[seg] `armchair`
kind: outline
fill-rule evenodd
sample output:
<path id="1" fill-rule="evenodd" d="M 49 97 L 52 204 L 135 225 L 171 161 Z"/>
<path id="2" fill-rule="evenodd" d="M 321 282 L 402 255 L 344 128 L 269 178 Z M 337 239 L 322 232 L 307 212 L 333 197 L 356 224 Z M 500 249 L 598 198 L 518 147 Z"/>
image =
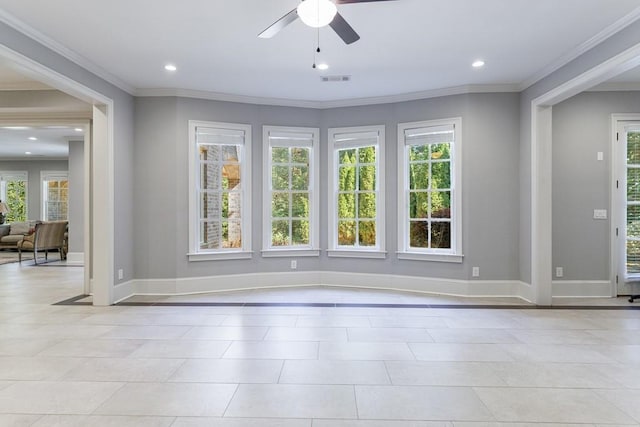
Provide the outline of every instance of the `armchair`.
<path id="1" fill-rule="evenodd" d="M 45 259 L 48 259 L 48 250 L 58 250 L 61 260 L 66 258 L 64 243 L 64 236 L 67 229 L 68 221 L 51 221 L 49 222 L 43 222 L 36 224 L 35 231 L 32 235 L 27 236 L 18 244 L 19 262 L 21 262 L 23 251 L 34 251 L 34 263 L 37 265 L 39 251 L 45 251 Z"/>

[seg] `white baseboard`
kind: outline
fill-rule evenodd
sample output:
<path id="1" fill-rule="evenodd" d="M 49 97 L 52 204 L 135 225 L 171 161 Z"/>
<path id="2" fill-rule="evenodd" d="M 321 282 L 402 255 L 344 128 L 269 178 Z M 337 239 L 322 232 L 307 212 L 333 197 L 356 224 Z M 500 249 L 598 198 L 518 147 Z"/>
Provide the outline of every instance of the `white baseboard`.
<path id="1" fill-rule="evenodd" d="M 490 281 L 443 279 L 411 276 L 315 271 L 313 272 L 293 272 L 259 273 L 172 279 L 140 279 L 118 285 L 116 289 L 123 288 L 115 294 L 119 297 L 125 297 L 128 292 L 137 295 L 178 295 L 273 288 L 326 285 L 413 292 L 455 296 L 478 297 L 506 297 L 523 299 L 528 302 L 532 300 L 529 285 L 523 282 L 507 280 Z"/>
<path id="2" fill-rule="evenodd" d="M 67 252 L 67 257 L 66 261 L 67 265 L 84 265 L 84 253 L 82 252 L 69 252 L 68 254 Z"/>
<path id="3" fill-rule="evenodd" d="M 114 304 L 122 301 L 135 295 L 134 289 L 135 285 L 134 281 L 129 281 L 118 284 L 114 288 Z"/>
<path id="4" fill-rule="evenodd" d="M 607 281 L 572 280 L 554 280 L 552 283 L 552 297 L 557 298 L 607 298 L 612 296 L 611 282 Z"/>

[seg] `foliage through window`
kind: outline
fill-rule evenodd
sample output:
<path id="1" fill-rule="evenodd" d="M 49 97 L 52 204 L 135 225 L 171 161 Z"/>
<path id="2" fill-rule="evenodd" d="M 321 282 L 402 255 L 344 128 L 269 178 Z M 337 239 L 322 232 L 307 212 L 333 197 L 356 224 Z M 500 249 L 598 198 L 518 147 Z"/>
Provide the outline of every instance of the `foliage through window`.
<path id="1" fill-rule="evenodd" d="M 6 203 L 10 211 L 6 216 L 6 223 L 19 222 L 27 221 L 27 191 L 28 175 L 26 171 L 0 171 L 0 200 Z"/>
<path id="2" fill-rule="evenodd" d="M 306 128 L 287 128 L 264 126 L 265 160 L 265 172 L 266 176 L 265 187 L 265 249 L 312 249 L 316 244 L 316 220 L 317 198 L 316 157 L 314 150 L 318 137 L 318 130 Z"/>
<path id="3" fill-rule="evenodd" d="M 455 170 L 456 164 L 455 153 L 460 125 L 455 126 L 459 119 L 448 121 L 412 123 L 399 125 L 399 138 L 401 142 L 401 148 L 399 169 L 402 173 L 399 190 L 402 222 L 400 237 L 401 252 L 413 252 L 451 254 L 457 254 L 459 250 L 459 222 L 455 215 L 459 208 L 456 204 L 455 192 L 460 190 L 455 186 L 456 180 Z"/>
<path id="4" fill-rule="evenodd" d="M 384 142 L 384 126 L 343 129 L 330 129 L 331 161 L 332 159 L 331 172 L 333 176 L 333 187 L 330 195 L 332 211 L 329 216 L 332 223 L 330 249 L 337 250 L 383 251 L 383 222 L 384 218 L 382 194 L 380 190 L 382 186 L 381 147 Z"/>

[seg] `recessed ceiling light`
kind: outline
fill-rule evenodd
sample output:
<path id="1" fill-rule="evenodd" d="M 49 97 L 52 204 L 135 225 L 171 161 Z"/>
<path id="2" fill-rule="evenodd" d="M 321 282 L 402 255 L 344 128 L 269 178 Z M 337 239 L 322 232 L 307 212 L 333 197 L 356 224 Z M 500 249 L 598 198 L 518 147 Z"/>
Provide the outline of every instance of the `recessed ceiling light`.
<path id="1" fill-rule="evenodd" d="M 82 132 L 84 130 L 81 128 L 75 128 L 74 130 L 78 132 Z"/>
<path id="2" fill-rule="evenodd" d="M 25 130 L 30 129 L 30 127 L 20 126 L 4 126 L 3 129 L 14 130 Z"/>
<path id="3" fill-rule="evenodd" d="M 33 153 L 29 151 L 26 151 L 25 153 L 26 155 L 30 155 Z"/>
<path id="4" fill-rule="evenodd" d="M 321 63 L 317 65 L 317 68 L 320 70 L 327 70 L 329 68 L 328 64 L 324 63 Z"/>
<path id="5" fill-rule="evenodd" d="M 171 64 L 167 64 L 164 66 L 165 70 L 170 71 L 176 71 L 177 69 L 177 67 L 175 65 Z"/>
<path id="6" fill-rule="evenodd" d="M 484 66 L 485 64 L 486 63 L 482 60 L 477 60 L 472 63 L 472 67 L 476 68 L 480 68 Z"/>
<path id="7" fill-rule="evenodd" d="M 34 137 L 30 137 L 27 139 L 34 141 L 35 141 L 39 138 Z"/>

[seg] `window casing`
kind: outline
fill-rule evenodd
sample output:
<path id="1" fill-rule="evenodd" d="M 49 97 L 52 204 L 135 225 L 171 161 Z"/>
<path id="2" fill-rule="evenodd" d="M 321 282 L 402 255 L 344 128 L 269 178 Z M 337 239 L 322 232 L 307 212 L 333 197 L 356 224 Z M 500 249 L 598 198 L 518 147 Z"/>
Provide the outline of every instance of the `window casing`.
<path id="1" fill-rule="evenodd" d="M 328 256 L 379 258 L 385 258 L 385 239 L 384 154 L 385 126 L 364 126 L 349 128 L 329 128 L 329 192 L 328 196 L 329 214 L 329 243 Z"/>
<path id="2" fill-rule="evenodd" d="M 45 221 L 53 221 L 68 220 L 68 171 L 41 171 L 42 193 L 42 219 Z"/>
<path id="3" fill-rule="evenodd" d="M 398 258 L 405 259 L 451 262 L 462 262 L 461 215 L 461 118 L 448 119 L 398 124 L 398 225 Z"/>
<path id="4" fill-rule="evenodd" d="M 319 256 L 319 228 L 318 213 L 319 199 L 318 190 L 319 186 L 318 173 L 319 158 L 317 151 L 319 136 L 319 128 L 302 128 L 263 126 L 264 193 L 263 198 L 263 256 Z"/>
<path id="5" fill-rule="evenodd" d="M 251 125 L 195 121 L 189 121 L 190 143 L 190 205 L 189 261 L 228 259 L 242 259 L 251 257 L 251 200 L 250 176 L 251 168 Z"/>
<path id="6" fill-rule="evenodd" d="M 6 214 L 6 223 L 27 221 L 28 215 L 28 171 L 0 171 L 0 201 L 4 202 L 8 205 L 10 212 Z"/>

